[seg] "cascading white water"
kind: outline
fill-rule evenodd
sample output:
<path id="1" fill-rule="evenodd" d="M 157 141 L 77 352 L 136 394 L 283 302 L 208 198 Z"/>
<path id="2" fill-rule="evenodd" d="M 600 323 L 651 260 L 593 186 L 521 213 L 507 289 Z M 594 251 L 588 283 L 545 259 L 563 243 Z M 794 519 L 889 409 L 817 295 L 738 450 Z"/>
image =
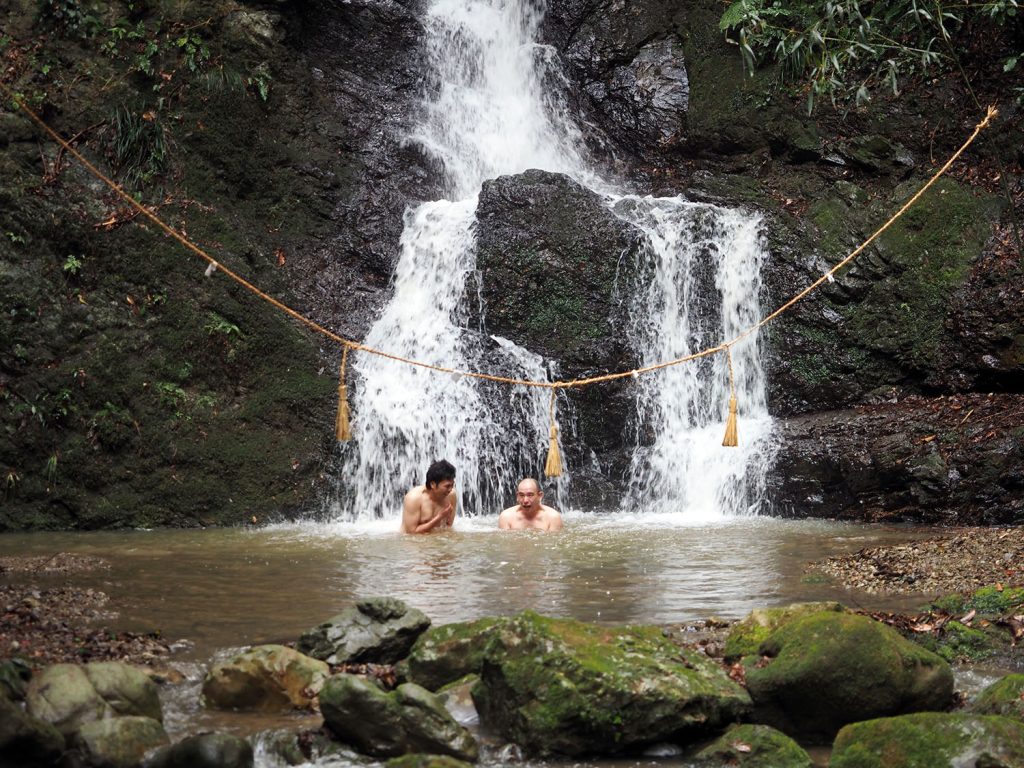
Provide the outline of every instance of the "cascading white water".
<path id="1" fill-rule="evenodd" d="M 727 358 L 723 353 L 678 365 L 642 377 L 638 383 L 637 438 L 624 507 L 658 513 L 682 513 L 690 521 L 757 511 L 764 498 L 764 477 L 773 455 L 772 422 L 767 410 L 764 378 L 758 352 L 756 332 L 734 345 L 732 353 L 737 398 L 742 405 L 740 445 L 736 448 L 721 447 L 729 391 Z M 759 218 L 734 210 L 690 203 L 678 198 L 626 197 L 616 203 L 616 212 L 647 233 L 647 246 L 638 253 L 637 284 L 632 296 L 630 340 L 642 355 L 643 367 L 680 358 L 728 341 L 759 321 L 760 268 L 764 257 Z"/>
<path id="2" fill-rule="evenodd" d="M 661 361 L 720 341 L 756 318 L 759 262 L 757 221 L 736 212 L 688 203 L 679 198 L 620 198 L 584 161 L 583 143 L 558 94 L 545 93 L 544 83 L 557 78 L 554 50 L 534 43 L 543 9 L 536 0 L 434 0 L 426 15 L 427 87 L 418 124 L 408 135 L 442 170 L 447 197 L 407 210 L 392 299 L 367 336 L 367 345 L 446 368 L 480 370 L 486 338 L 467 329 L 466 284 L 475 266 L 474 214 L 481 185 L 487 179 L 535 168 L 564 173 L 607 197 L 611 210 L 649 235 L 640 270 L 654 275 L 653 284 L 636 294 L 630 336 L 644 362 Z M 417 481 L 430 461 L 443 456 L 456 465 L 464 510 L 494 512 L 510 499 L 517 478 L 540 467 L 547 442 L 547 392 L 516 387 L 492 410 L 478 380 L 450 376 L 367 355 L 357 355 L 354 367 L 360 380 L 354 395 L 354 440 L 345 446 L 335 516 L 376 517 L 396 514 L 403 492 Z M 757 481 L 749 482 L 746 469 L 766 451 L 768 423 L 754 338 L 734 353 L 744 411 L 742 448 L 725 453 L 718 447 L 723 420 L 721 391 L 727 380 L 709 364 L 681 366 L 639 381 L 638 434 L 642 437 L 634 458 L 626 504 L 635 508 L 665 510 L 686 507 L 735 513 L 749 510 L 757 496 Z M 544 379 L 547 367 L 539 357 L 504 340 L 493 339 L 505 370 L 520 378 Z M 716 276 L 710 292 L 699 292 L 685 264 L 699 264 Z"/>
<path id="3" fill-rule="evenodd" d="M 443 367 L 466 370 L 480 368 L 479 339 L 467 331 L 466 282 L 475 265 L 474 216 L 479 191 L 484 180 L 540 167 L 584 178 L 588 173 L 577 148 L 581 145 L 576 130 L 540 86 L 551 52 L 533 42 L 542 13 L 534 3 L 479 0 L 438 0 L 429 8 L 425 22 L 429 91 L 422 104 L 422 121 L 408 136 L 441 166 L 450 199 L 428 202 L 407 211 L 392 299 L 370 331 L 364 343 L 395 354 Z M 547 399 L 543 390 L 519 388 L 506 397 L 499 412 L 488 409 L 478 380 L 450 376 L 368 355 L 359 355 L 354 366 L 360 380 L 354 399 L 353 441 L 346 446 L 335 513 L 348 517 L 389 515 L 398 509 L 403 492 L 420 480 L 428 463 L 443 456 L 456 465 L 463 507 L 474 511 L 495 511 L 511 501 L 518 477 L 536 472 L 547 444 Z M 540 359 L 502 339 L 495 348 L 514 377 L 543 380 L 548 375 Z"/>

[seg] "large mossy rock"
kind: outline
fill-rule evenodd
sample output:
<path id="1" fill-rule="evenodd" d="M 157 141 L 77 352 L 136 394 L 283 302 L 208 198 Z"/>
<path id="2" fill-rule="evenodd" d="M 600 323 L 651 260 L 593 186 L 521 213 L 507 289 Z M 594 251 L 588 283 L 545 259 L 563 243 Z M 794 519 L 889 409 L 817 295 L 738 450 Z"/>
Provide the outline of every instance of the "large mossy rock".
<path id="1" fill-rule="evenodd" d="M 430 628 L 417 639 L 406 661 L 408 680 L 434 691 L 469 674 L 479 673 L 487 645 L 496 632 L 508 620 L 501 618 L 486 617 L 475 621 L 455 623 Z"/>
<path id="2" fill-rule="evenodd" d="M 470 764 L 449 756 L 439 755 L 411 754 L 389 760 L 386 764 L 386 768 L 469 768 Z"/>
<path id="3" fill-rule="evenodd" d="M 212 667 L 203 682 L 202 693 L 208 708 L 223 709 L 274 711 L 287 708 L 308 709 L 329 673 L 328 664 L 281 645 L 262 645 L 248 650 Z"/>
<path id="4" fill-rule="evenodd" d="M 72 740 L 75 749 L 82 755 L 86 765 L 107 768 L 137 768 L 146 753 L 167 744 L 169 740 L 162 724 L 149 717 L 126 716 L 93 721 L 82 726 Z"/>
<path id="5" fill-rule="evenodd" d="M 813 768 L 813 763 L 807 752 L 795 741 L 780 731 L 765 725 L 745 724 L 733 727 L 695 755 L 696 765 L 717 768 L 723 766 L 736 766 L 740 768 Z"/>
<path id="6" fill-rule="evenodd" d="M 30 714 L 53 725 L 66 736 L 72 734 L 85 724 L 97 720 L 120 716 L 139 716 L 162 722 L 162 712 L 156 685 L 147 675 L 137 668 L 118 662 L 98 662 L 85 665 L 58 664 L 48 667 L 32 678 L 26 693 L 27 710 Z"/>
<path id="7" fill-rule="evenodd" d="M 956 713 L 932 713 L 928 712 L 859 722 L 846 726 L 838 733 L 833 746 L 830 768 L 1019 768 L 1024 765 L 1024 725 L 1010 718 Z"/>
<path id="8" fill-rule="evenodd" d="M 320 694 L 320 705 L 326 726 L 341 739 L 363 753 L 378 757 L 395 757 L 410 753 L 422 753 L 447 755 L 463 760 L 476 761 L 479 749 L 470 732 L 457 723 L 447 711 L 441 698 L 417 685 L 406 683 L 389 693 L 373 682 L 355 675 L 340 674 L 332 677 L 326 682 Z"/>
<path id="9" fill-rule="evenodd" d="M 750 698 L 715 662 L 670 643 L 660 628 L 649 626 L 602 627 L 577 621 L 548 618 L 527 610 L 500 626 L 487 648 L 480 679 L 472 694 L 483 724 L 529 751 L 543 755 L 554 754 L 575 755 L 625 752 L 660 742 L 691 742 L 745 715 L 750 710 Z"/>
<path id="10" fill-rule="evenodd" d="M 1024 674 L 1012 674 L 1006 676 L 987 687 L 969 704 L 968 710 L 974 714 L 987 715 L 1001 715 L 1010 717 L 1024 722 Z"/>
<path id="11" fill-rule="evenodd" d="M 629 324 L 628 308 L 623 296 L 636 271 L 636 257 L 642 238 L 639 229 L 615 215 L 604 198 L 565 175 L 534 169 L 484 182 L 479 195 L 476 230 L 482 316 L 486 333 L 503 337 L 547 359 L 558 361 L 559 379 L 583 378 L 636 367 L 638 359 L 623 330 Z M 633 452 L 622 440 L 635 407 L 632 379 L 572 391 L 571 400 L 576 415 L 575 439 L 565 444 L 566 458 L 579 482 L 575 487 L 584 504 L 606 504 L 617 491 L 609 479 L 627 470 Z M 609 469 L 594 472 L 593 454 Z"/>
<path id="12" fill-rule="evenodd" d="M 724 656 L 727 661 L 734 661 L 742 657 L 756 654 L 762 642 L 774 631 L 784 624 L 800 617 L 824 611 L 842 612 L 846 610 L 839 602 L 812 602 L 808 603 L 798 603 L 779 608 L 756 608 L 746 617 L 731 627 L 724 646 Z"/>
<path id="13" fill-rule="evenodd" d="M 159 749 L 146 760 L 144 768 L 254 768 L 254 752 L 249 742 L 238 736 L 221 733 L 203 733 L 188 737 L 174 744 Z"/>
<path id="14" fill-rule="evenodd" d="M 431 621 L 424 613 L 395 598 L 382 597 L 363 600 L 303 634 L 296 645 L 299 651 L 332 664 L 357 663 L 374 663 L 391 664 L 405 657 L 421 634 L 430 627 Z"/>
<path id="15" fill-rule="evenodd" d="M 20 768 L 34 768 L 53 765 L 63 752 L 65 747 L 65 740 L 61 733 L 52 725 L 27 713 L 21 706 L 0 696 L 0 766 L 8 766 Z"/>
<path id="16" fill-rule="evenodd" d="M 762 642 L 758 652 L 768 661 L 747 665 L 746 684 L 754 703 L 756 719 L 791 734 L 829 740 L 842 725 L 857 721 L 924 710 L 946 710 L 953 702 L 953 673 L 947 661 L 907 640 L 894 630 L 865 616 L 831 612 L 814 613 L 783 625 Z"/>

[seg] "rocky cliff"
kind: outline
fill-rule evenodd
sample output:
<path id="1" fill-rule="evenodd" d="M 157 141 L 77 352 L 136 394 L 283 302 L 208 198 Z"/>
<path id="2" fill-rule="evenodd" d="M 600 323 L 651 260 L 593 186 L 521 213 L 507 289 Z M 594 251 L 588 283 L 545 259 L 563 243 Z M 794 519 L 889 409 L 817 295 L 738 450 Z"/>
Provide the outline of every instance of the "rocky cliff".
<path id="1" fill-rule="evenodd" d="M 769 327 L 766 360 L 782 449 L 771 483 L 774 509 L 783 514 L 957 522 L 1021 522 L 1024 454 L 1024 297 L 1018 233 L 1024 138 L 1015 93 L 993 60 L 970 60 L 973 91 L 952 71 L 910 84 L 905 92 L 846 113 L 825 107 L 809 118 L 800 97 L 768 68 L 748 78 L 735 51 L 718 33 L 718 4 L 575 0 L 550 7 L 542 33 L 571 84 L 566 108 L 576 114 L 596 163 L 640 192 L 678 195 L 762 212 L 771 258 L 764 274 L 766 307 L 776 307 L 863 241 L 919 187 L 983 116 L 970 97 L 999 106 L 1002 114 L 949 175 L 838 277 Z M 331 471 L 338 347 L 231 284 L 139 217 L 49 141 L 6 100 L 0 116 L 0 467 L 3 485 L 0 529 L 232 524 L 312 509 Z M 398 1 L 96 3 L 74 0 L 0 0 L 2 81 L 52 126 L 222 263 L 340 335 L 360 339 L 386 298 L 406 204 L 443 194 L 437 167 L 404 138 L 422 88 L 422 3 Z M 567 376 L 621 369 L 633 364 L 621 340 L 608 280 L 636 235 L 608 218 L 566 178 L 532 172 L 486 184 L 477 214 L 488 328 L 558 360 Z M 628 384 L 585 391 L 576 397 L 582 440 L 608 470 L 587 480 L 604 495 L 621 483 Z M 542 291 L 547 312 L 519 318 L 516 295 Z"/>

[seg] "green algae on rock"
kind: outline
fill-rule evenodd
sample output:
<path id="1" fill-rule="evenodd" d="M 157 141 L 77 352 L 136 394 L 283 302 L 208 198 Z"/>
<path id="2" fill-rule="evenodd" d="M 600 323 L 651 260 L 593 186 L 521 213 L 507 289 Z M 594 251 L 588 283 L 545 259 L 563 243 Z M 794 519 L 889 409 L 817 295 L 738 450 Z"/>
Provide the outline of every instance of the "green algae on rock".
<path id="1" fill-rule="evenodd" d="M 947 710 L 953 703 L 953 673 L 947 661 L 907 640 L 894 630 L 865 616 L 823 611 L 784 624 L 762 643 L 758 652 L 769 661 L 749 664 L 746 671 L 746 684 L 755 705 L 755 717 L 790 734 L 828 740 L 843 725 L 860 720 L 923 710 Z"/>
<path id="2" fill-rule="evenodd" d="M 660 628 L 651 626 L 602 627 L 572 620 L 548 618 L 527 610 L 502 624 L 488 644 L 479 682 L 472 691 L 483 724 L 526 749 L 541 755 L 615 754 L 660 742 L 692 743 L 750 712 L 750 698 L 714 661 L 671 643 Z"/>
<path id="3" fill-rule="evenodd" d="M 983 690 L 967 707 L 970 712 L 983 715 L 999 715 L 1011 717 L 1020 721 L 1024 722 L 1024 674 L 1010 674 L 1000 679 Z"/>
<path id="4" fill-rule="evenodd" d="M 838 733 L 833 746 L 830 768 L 960 768 L 964 766 L 1000 766 L 1011 768 L 1024 765 L 1024 725 L 1010 718 L 956 713 L 923 712 L 895 717 L 876 719 L 847 725 Z"/>
<path id="5" fill-rule="evenodd" d="M 473 621 L 453 623 L 430 628 L 418 638 L 404 664 L 408 679 L 430 690 L 435 691 L 470 674 L 479 673 L 482 666 L 487 645 L 506 620 L 501 618 L 487 617 Z"/>
<path id="6" fill-rule="evenodd" d="M 796 603 L 782 608 L 761 608 L 753 610 L 747 617 L 730 627 L 723 654 L 726 661 L 734 661 L 744 656 L 756 654 L 762 642 L 773 632 L 785 623 L 810 614 L 825 611 L 842 612 L 848 610 L 838 602 L 831 601 L 827 602 Z"/>
<path id="7" fill-rule="evenodd" d="M 783 733 L 769 726 L 756 724 L 741 724 L 733 727 L 694 756 L 698 766 L 736 766 L 740 768 L 812 768 L 813 764 L 809 755 L 798 743 Z"/>

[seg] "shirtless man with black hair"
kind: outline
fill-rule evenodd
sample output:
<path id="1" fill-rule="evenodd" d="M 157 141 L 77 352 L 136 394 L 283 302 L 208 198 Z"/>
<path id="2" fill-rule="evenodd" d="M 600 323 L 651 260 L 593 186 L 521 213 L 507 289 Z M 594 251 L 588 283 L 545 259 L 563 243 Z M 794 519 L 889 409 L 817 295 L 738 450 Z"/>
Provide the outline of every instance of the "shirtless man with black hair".
<path id="1" fill-rule="evenodd" d="M 457 501 L 454 489 L 456 471 L 453 465 L 445 460 L 439 460 L 431 464 L 426 473 L 425 483 L 410 490 L 405 496 L 403 504 L 402 522 L 400 532 L 410 534 L 427 533 L 452 527 L 455 519 Z"/>

